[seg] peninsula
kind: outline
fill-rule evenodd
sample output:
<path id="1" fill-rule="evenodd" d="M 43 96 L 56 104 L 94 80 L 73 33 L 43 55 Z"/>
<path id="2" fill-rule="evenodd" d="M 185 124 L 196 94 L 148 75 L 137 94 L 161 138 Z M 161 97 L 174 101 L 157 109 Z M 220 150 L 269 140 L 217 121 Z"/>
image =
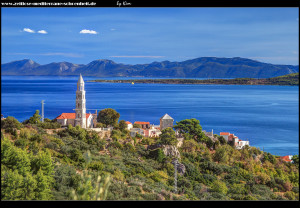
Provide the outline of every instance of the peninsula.
<path id="1" fill-rule="evenodd" d="M 254 78 L 246 78 L 224 79 L 207 79 L 203 80 L 195 79 L 141 79 L 119 80 L 91 80 L 87 82 L 101 82 L 122 83 L 133 83 L 154 84 L 209 84 L 242 85 L 283 85 L 298 86 L 299 84 L 299 73 L 292 73 L 294 74 L 290 74 L 271 78 L 256 79 Z"/>

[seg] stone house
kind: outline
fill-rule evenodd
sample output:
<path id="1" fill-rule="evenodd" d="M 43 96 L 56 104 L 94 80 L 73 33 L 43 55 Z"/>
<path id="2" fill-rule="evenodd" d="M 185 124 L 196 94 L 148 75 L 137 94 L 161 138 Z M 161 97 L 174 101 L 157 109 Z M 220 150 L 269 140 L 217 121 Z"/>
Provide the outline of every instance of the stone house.
<path id="1" fill-rule="evenodd" d="M 167 114 L 166 114 L 160 118 L 160 129 L 161 131 L 169 127 L 173 128 L 173 125 L 174 119 Z"/>

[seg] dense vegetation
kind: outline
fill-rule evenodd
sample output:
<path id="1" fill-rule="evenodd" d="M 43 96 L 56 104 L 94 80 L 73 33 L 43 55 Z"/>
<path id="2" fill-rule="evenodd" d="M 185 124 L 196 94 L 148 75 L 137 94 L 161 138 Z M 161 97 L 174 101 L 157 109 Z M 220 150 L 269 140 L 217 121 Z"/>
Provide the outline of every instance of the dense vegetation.
<path id="1" fill-rule="evenodd" d="M 93 80 L 89 82 L 102 82 L 123 83 L 133 83 L 131 82 L 138 83 L 160 84 L 216 84 L 237 85 L 290 85 L 292 86 L 299 85 L 299 73 L 292 73 L 294 74 L 290 74 L 277 77 L 261 79 L 250 78 L 246 78 L 224 79 L 208 79 L 204 80 L 192 79 L 145 79 L 123 80 Z"/>
<path id="2" fill-rule="evenodd" d="M 165 129 L 159 138 L 143 138 L 140 134 L 131 139 L 128 131 L 119 123 L 115 124 L 110 136 L 100 137 L 96 132 L 83 129 L 78 126 L 74 127 L 61 128 L 55 121 L 45 120 L 44 124 L 40 123 L 38 111 L 28 121 L 20 123 L 11 116 L 1 121 L 1 200 L 299 200 L 299 161 L 298 156 L 294 156 L 293 163 L 284 162 L 277 156 L 261 151 L 257 148 L 246 146 L 243 150 L 238 150 L 227 144 L 223 137 L 216 135 L 217 140 L 213 141 L 204 135 L 199 121 L 195 119 L 187 119 L 176 123 L 175 129 L 180 129 L 180 133 L 186 138 L 179 149 L 180 155 L 179 162 L 184 165 L 186 170 L 183 175 L 178 174 L 177 193 L 174 193 L 174 167 L 171 156 L 166 156 L 162 150 L 164 145 L 174 145 L 176 140 L 174 130 L 170 128 Z M 154 150 L 147 149 L 147 145 L 159 145 Z M 51 130 L 44 128 L 51 125 Z"/>

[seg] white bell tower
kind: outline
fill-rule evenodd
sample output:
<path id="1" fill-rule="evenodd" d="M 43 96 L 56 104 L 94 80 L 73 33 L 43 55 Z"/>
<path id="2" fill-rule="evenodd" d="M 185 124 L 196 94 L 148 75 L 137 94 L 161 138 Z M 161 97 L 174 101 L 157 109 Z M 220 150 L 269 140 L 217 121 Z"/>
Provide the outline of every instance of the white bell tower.
<path id="1" fill-rule="evenodd" d="M 86 128 L 86 103 L 84 86 L 85 84 L 81 75 L 81 73 L 79 79 L 77 83 L 76 100 L 76 105 L 75 110 L 76 114 L 75 121 L 75 126 L 78 125 L 83 128 Z"/>

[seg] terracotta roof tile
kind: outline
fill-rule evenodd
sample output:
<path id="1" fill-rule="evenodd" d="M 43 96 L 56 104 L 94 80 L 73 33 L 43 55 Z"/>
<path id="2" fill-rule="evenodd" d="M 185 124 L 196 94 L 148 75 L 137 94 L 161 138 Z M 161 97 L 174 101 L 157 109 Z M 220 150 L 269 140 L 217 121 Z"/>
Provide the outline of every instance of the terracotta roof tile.
<path id="1" fill-rule="evenodd" d="M 75 113 L 63 113 L 57 117 L 55 118 L 58 119 L 75 119 L 76 115 Z M 86 115 L 86 117 L 87 119 L 90 115 L 88 112 Z"/>
<path id="2" fill-rule="evenodd" d="M 230 133 L 228 132 L 220 132 L 220 135 L 230 135 Z"/>
<path id="3" fill-rule="evenodd" d="M 281 159 L 287 162 L 291 162 L 292 160 L 289 159 L 289 156 L 285 156 L 281 157 Z"/>
<path id="4" fill-rule="evenodd" d="M 138 124 L 149 124 L 150 126 L 150 122 L 147 122 L 137 121 L 133 123 Z"/>

